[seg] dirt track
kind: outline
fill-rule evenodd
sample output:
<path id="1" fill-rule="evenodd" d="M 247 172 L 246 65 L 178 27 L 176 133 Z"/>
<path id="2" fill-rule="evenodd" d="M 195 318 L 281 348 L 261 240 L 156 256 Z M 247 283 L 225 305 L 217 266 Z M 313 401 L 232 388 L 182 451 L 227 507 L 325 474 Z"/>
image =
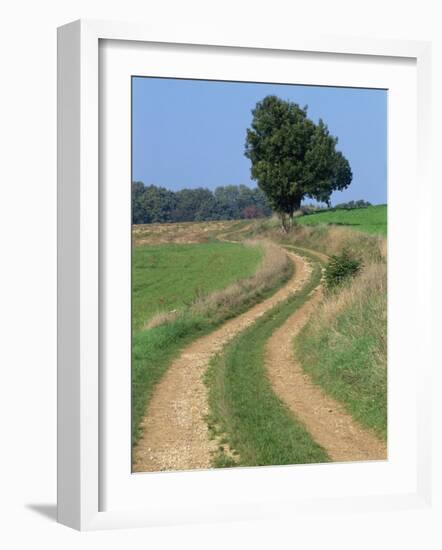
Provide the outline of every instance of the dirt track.
<path id="1" fill-rule="evenodd" d="M 313 383 L 296 359 L 293 343 L 295 337 L 306 323 L 322 299 L 322 286 L 319 285 L 308 301 L 291 315 L 282 326 L 273 333 L 266 346 L 266 366 L 274 391 L 304 425 L 315 440 L 325 449 L 331 460 L 342 462 L 347 461 L 382 460 L 387 458 L 387 445 L 370 431 L 362 427 L 345 411 L 343 406 L 331 397 L 325 394 L 319 386 Z M 328 261 L 327 255 L 311 250 L 305 250 L 323 261 Z"/>
<path id="2" fill-rule="evenodd" d="M 294 356 L 293 341 L 295 337 L 306 323 L 322 298 L 322 289 L 318 286 L 309 300 L 286 320 L 284 324 L 272 334 L 266 345 L 266 366 L 274 391 L 304 425 L 315 441 L 324 448 L 332 461 L 345 461 L 378 460 L 387 458 L 386 444 L 369 431 L 361 427 L 344 409 L 342 405 L 324 393 L 321 388 L 313 383 L 308 375 L 304 372 Z"/>
<path id="3" fill-rule="evenodd" d="M 311 267 L 300 255 L 288 252 L 295 266 L 295 273 L 288 282 L 270 298 L 254 306 L 246 312 L 228 321 L 218 329 L 187 346 L 172 364 L 156 388 L 146 414 L 141 423 L 142 435 L 134 452 L 134 472 L 201 469 L 210 467 L 212 454 L 216 449 L 216 442 L 210 440 L 205 418 L 208 412 L 207 389 L 202 379 L 212 357 L 218 352 L 235 336 L 250 325 L 276 304 L 284 300 L 303 286 L 310 276 Z M 326 451 L 333 461 L 348 461 L 382 459 L 387 457 L 386 444 L 356 423 L 340 404 L 328 396 L 309 379 L 293 356 L 293 339 L 305 324 L 321 300 L 322 288 L 318 286 L 304 305 L 291 315 L 283 325 L 273 333 L 266 345 L 266 366 L 274 391 L 304 425 L 312 436 Z M 318 252 L 317 257 L 327 258 Z"/>
<path id="4" fill-rule="evenodd" d="M 173 361 L 167 372 L 155 389 L 146 414 L 141 423 L 142 435 L 134 452 L 134 472 L 150 471 L 183 470 L 211 467 L 211 454 L 217 444 L 210 440 L 205 417 L 208 413 L 207 392 L 203 379 L 204 374 L 212 357 L 239 332 L 243 330 L 276 304 L 284 300 L 301 287 L 309 276 L 309 270 L 302 258 L 294 253 L 288 253 L 295 265 L 295 272 L 289 281 L 270 298 L 254 306 L 246 312 L 228 321 L 215 331 L 197 340 L 185 348 L 177 359 Z"/>

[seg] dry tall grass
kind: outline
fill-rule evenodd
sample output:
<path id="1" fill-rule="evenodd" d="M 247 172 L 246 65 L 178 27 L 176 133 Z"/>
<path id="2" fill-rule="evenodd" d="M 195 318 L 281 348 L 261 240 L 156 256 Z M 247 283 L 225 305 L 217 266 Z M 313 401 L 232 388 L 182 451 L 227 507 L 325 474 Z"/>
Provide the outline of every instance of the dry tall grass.
<path id="1" fill-rule="evenodd" d="M 335 330 L 335 321 L 341 312 L 351 311 L 354 318 L 356 331 L 366 324 L 370 323 L 370 331 L 375 334 L 378 345 L 376 352 L 376 364 L 386 367 L 387 361 L 387 335 L 386 331 L 387 309 L 387 241 L 385 237 L 360 233 L 344 228 L 333 227 L 323 228 L 314 228 L 300 227 L 300 236 L 294 237 L 318 249 L 322 248 L 328 255 L 339 254 L 345 249 L 361 259 L 363 267 L 359 275 L 354 278 L 349 284 L 326 296 L 318 313 L 316 325 L 318 331 L 323 327 L 329 327 L 329 330 Z M 319 235 L 322 235 L 320 243 L 318 241 Z"/>
<path id="2" fill-rule="evenodd" d="M 358 275 L 347 283 L 326 294 L 318 309 L 295 340 L 295 354 L 306 372 L 327 392 L 343 403 L 351 414 L 363 425 L 374 429 L 384 439 L 387 433 L 387 238 L 354 231 L 350 228 L 327 226 L 295 226 L 289 235 L 284 234 L 273 220 L 263 220 L 251 227 L 251 234 L 269 238 L 273 241 L 315 250 L 329 256 L 342 254 L 344 250 L 360 259 L 363 267 Z"/>
<path id="3" fill-rule="evenodd" d="M 215 237 L 221 232 L 227 231 L 237 223 L 236 221 L 212 221 L 210 222 L 189 222 L 154 224 L 140 224 L 132 226 L 132 241 L 134 246 L 150 244 L 168 244 L 175 243 L 179 244 L 188 243 L 201 243 L 206 242 Z"/>
<path id="4" fill-rule="evenodd" d="M 379 325 L 383 327 L 386 319 L 387 310 L 386 306 L 387 296 L 387 269 L 385 263 L 371 263 L 363 269 L 359 275 L 355 277 L 351 283 L 326 296 L 317 312 L 315 323 L 316 327 L 325 326 L 333 327 L 334 321 L 340 313 L 350 308 L 356 309 L 363 318 L 367 303 L 373 304 L 378 303 Z"/>
<path id="5" fill-rule="evenodd" d="M 239 309 L 248 305 L 267 292 L 274 288 L 283 280 L 288 278 L 293 268 L 288 256 L 281 247 L 268 240 L 251 239 L 243 242 L 244 246 L 261 246 L 264 251 L 263 259 L 255 274 L 250 277 L 241 280 L 225 288 L 197 298 L 185 311 L 186 314 L 226 319 L 237 313 Z M 155 327 L 171 321 L 183 314 L 184 310 L 176 310 L 171 312 L 161 312 L 153 316 L 146 325 L 147 329 Z"/>
<path id="6" fill-rule="evenodd" d="M 385 263 L 374 262 L 369 264 L 348 284 L 325 296 L 324 300 L 313 317 L 295 340 L 295 354 L 305 370 L 317 384 L 343 404 L 356 420 L 363 425 L 373 429 L 385 440 L 387 433 L 387 272 Z"/>
<path id="7" fill-rule="evenodd" d="M 328 255 L 340 254 L 345 249 L 357 256 L 367 265 L 373 262 L 385 262 L 387 258 L 387 239 L 383 236 L 354 231 L 350 228 L 324 225 L 310 226 L 298 224 L 294 226 L 289 234 L 283 233 L 275 220 L 260 220 L 250 227 L 251 233 L 257 235 L 271 239 L 272 241 L 285 243 L 313 249 Z"/>

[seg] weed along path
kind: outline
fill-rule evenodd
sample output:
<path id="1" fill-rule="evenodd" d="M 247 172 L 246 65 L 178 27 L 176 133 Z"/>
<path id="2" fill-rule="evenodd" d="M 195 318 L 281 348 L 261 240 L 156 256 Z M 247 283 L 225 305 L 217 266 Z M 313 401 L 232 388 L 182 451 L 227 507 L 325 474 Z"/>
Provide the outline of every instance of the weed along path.
<path id="1" fill-rule="evenodd" d="M 302 287 L 309 277 L 309 267 L 300 255 L 287 252 L 294 265 L 294 272 L 289 281 L 269 298 L 254 306 L 244 313 L 226 322 L 219 328 L 188 345 L 172 363 L 165 374 L 156 386 L 145 415 L 141 422 L 141 435 L 135 448 L 133 470 L 137 472 L 165 471 L 170 470 L 185 470 L 210 467 L 213 454 L 217 446 L 216 441 L 210 439 L 206 418 L 208 412 L 208 399 L 204 376 L 211 359 L 231 340 L 277 304 L 284 301 Z"/>
<path id="2" fill-rule="evenodd" d="M 361 427 L 344 409 L 342 405 L 324 393 L 319 386 L 315 385 L 304 371 L 294 356 L 293 343 L 295 337 L 306 323 L 322 299 L 322 286 L 318 285 L 312 292 L 309 299 L 298 309 L 274 332 L 266 343 L 265 364 L 273 390 L 277 395 L 303 424 L 315 441 L 325 450 L 332 461 L 346 461 L 379 460 L 387 458 L 386 444 L 369 431 Z M 318 253 L 313 253 L 323 261 L 325 256 Z"/>

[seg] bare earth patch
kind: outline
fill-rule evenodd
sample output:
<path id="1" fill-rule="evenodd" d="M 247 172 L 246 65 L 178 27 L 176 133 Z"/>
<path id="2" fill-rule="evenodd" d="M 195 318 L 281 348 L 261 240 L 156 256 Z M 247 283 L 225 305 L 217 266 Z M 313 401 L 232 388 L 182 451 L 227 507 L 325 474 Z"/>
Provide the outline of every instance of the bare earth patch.
<path id="1" fill-rule="evenodd" d="M 134 225 L 132 227 L 132 239 L 135 246 L 151 244 L 186 244 L 207 242 L 209 239 L 217 236 L 219 232 L 225 231 L 234 226 L 237 221 L 213 221 L 209 222 L 181 222 L 177 223 Z"/>
<path id="2" fill-rule="evenodd" d="M 145 416 L 141 422 L 142 434 L 134 451 L 133 471 L 138 472 L 201 469 L 210 467 L 213 454 L 217 446 L 217 442 L 210 439 L 207 424 L 205 420 L 208 413 L 207 389 L 203 380 L 204 374 L 213 356 L 218 352 L 234 337 L 276 304 L 286 299 L 303 285 L 309 276 L 309 269 L 299 269 L 306 264 L 298 255 L 289 253 L 290 257 L 295 264 L 295 273 L 287 283 L 270 298 L 254 306 L 246 312 L 228 321 L 217 330 L 200 338 L 185 348 L 179 357 L 173 362 L 155 390 Z"/>
<path id="3" fill-rule="evenodd" d="M 383 460 L 387 458 L 387 444 L 377 438 L 375 434 L 363 428 L 346 412 L 341 404 L 325 394 L 319 386 L 315 385 L 296 360 L 293 353 L 293 340 L 322 300 L 322 287 L 318 286 L 306 303 L 287 319 L 285 323 L 273 333 L 266 346 L 266 366 L 273 389 L 278 396 L 304 425 L 315 441 L 325 449 L 332 461 L 340 461 Z"/>

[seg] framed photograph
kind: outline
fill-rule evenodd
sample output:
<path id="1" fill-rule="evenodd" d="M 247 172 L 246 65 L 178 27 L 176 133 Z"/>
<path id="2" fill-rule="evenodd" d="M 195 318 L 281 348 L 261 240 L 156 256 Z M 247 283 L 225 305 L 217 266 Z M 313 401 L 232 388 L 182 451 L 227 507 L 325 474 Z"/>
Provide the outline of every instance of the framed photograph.
<path id="1" fill-rule="evenodd" d="M 431 494 L 429 411 L 431 354 L 429 345 L 430 263 L 431 240 L 426 209 L 431 200 L 428 162 L 430 105 L 430 45 L 426 43 L 356 39 L 295 37 L 287 43 L 247 43 L 226 34 L 225 43 L 210 44 L 204 36 L 162 36 L 137 25 L 78 20 L 59 29 L 58 40 L 58 335 L 58 521 L 80 530 L 278 517 L 314 512 L 391 509 L 428 506 Z"/>

